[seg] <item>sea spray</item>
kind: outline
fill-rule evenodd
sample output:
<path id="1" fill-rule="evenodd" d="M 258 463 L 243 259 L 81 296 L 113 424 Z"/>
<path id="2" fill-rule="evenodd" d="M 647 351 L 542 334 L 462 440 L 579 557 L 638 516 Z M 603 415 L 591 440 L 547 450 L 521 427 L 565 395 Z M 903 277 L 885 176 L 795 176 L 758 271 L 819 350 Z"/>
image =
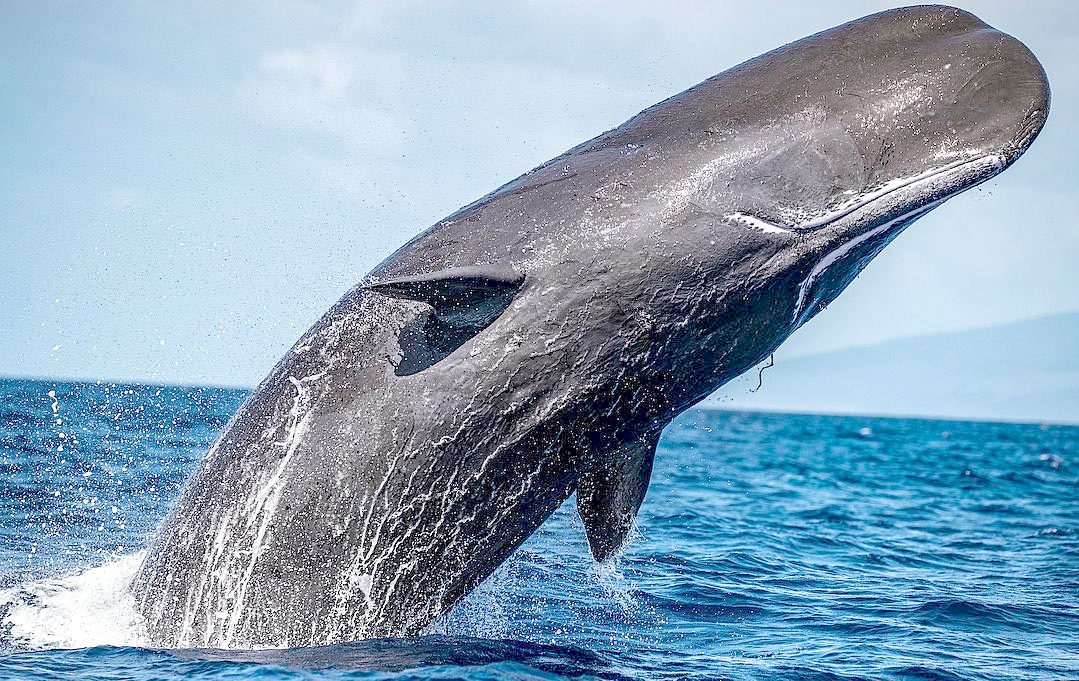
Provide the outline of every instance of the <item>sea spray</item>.
<path id="1" fill-rule="evenodd" d="M 0 646 L 17 650 L 31 650 L 55 648 L 79 648 L 104 645 L 123 646 L 140 646 L 146 639 L 142 621 L 129 588 L 143 558 L 142 552 L 117 557 L 101 565 L 61 576 L 23 583 L 0 591 Z"/>

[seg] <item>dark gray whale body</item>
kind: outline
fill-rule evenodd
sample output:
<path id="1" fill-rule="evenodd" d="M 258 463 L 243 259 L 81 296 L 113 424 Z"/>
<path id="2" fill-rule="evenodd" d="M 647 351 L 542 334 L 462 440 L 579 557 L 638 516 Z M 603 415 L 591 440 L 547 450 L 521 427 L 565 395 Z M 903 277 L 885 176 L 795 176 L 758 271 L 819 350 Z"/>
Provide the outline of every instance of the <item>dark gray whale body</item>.
<path id="1" fill-rule="evenodd" d="M 834 299 L 881 249 L 910 223 L 948 198 L 1001 172 L 1027 149 L 1047 118 L 1050 92 L 1042 68 L 1025 46 L 956 8 L 918 7 L 877 14 L 801 40 L 720 74 L 541 166 L 453 214 L 403 246 L 339 301 L 285 356 L 236 415 L 204 460 L 149 550 L 134 587 L 152 641 L 158 645 L 216 647 L 289 646 L 418 633 L 484 579 L 575 490 L 593 554 L 602 561 L 622 544 L 644 495 L 660 430 L 675 416 L 770 354 L 793 331 Z"/>

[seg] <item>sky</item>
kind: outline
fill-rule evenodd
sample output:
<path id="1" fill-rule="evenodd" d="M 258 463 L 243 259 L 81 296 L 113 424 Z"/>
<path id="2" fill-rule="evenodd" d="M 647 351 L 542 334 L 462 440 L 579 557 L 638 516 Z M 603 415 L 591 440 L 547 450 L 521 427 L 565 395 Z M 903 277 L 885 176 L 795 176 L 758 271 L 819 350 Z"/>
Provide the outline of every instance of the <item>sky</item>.
<path id="1" fill-rule="evenodd" d="M 549 0 L 517 3 L 5 3 L 0 31 L 0 236 L 0 375 L 245 386 L 255 385 L 294 341 L 366 272 L 413 235 L 504 182 L 677 92 L 759 53 L 896 3 L 827 0 L 811 3 L 580 2 Z M 1079 148 L 1079 2 L 963 2 L 984 21 L 1023 40 L 1044 63 L 1054 92 L 1050 120 L 1035 146 L 1004 175 L 942 206 L 895 241 L 831 307 L 796 333 L 783 351 L 791 357 L 916 335 L 978 327 L 1079 309 L 1079 230 L 1074 209 Z"/>

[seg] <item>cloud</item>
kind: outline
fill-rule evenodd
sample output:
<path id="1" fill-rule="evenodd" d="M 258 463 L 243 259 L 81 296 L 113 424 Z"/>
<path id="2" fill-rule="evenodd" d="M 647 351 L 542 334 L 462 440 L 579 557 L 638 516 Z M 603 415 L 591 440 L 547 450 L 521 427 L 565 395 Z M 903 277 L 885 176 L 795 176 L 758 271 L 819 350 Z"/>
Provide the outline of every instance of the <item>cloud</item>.
<path id="1" fill-rule="evenodd" d="M 265 52 L 259 61 L 256 73 L 240 86 L 240 95 L 264 121 L 319 134 L 342 143 L 353 149 L 390 150 L 401 147 L 406 133 L 405 124 L 388 110 L 387 92 L 395 87 L 396 60 L 386 56 L 369 53 L 349 53 L 333 47 L 320 45 L 305 49 L 287 49 Z"/>
<path id="2" fill-rule="evenodd" d="M 506 35 L 481 50 L 445 51 L 423 32 L 453 14 L 429 16 L 427 29 L 417 28 L 414 41 L 399 37 L 412 27 L 416 16 L 367 12 L 364 21 L 341 19 L 345 27 L 330 39 L 262 51 L 236 92 L 256 122 L 291 149 L 290 159 L 324 187 L 335 193 L 405 208 L 418 197 L 427 205 L 431 194 L 456 185 L 468 193 L 448 192 L 461 204 L 579 142 L 584 137 L 597 134 L 648 104 L 656 98 L 584 68 L 519 58 L 505 53 Z M 459 35 L 463 43 L 480 43 L 465 32 Z"/>

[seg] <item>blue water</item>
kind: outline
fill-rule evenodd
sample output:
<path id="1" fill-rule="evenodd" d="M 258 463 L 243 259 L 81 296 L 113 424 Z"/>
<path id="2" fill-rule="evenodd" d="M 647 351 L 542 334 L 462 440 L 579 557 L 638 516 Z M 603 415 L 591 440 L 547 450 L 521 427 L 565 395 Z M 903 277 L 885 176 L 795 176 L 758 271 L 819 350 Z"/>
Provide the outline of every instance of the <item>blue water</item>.
<path id="1" fill-rule="evenodd" d="M 662 679 L 1046 679 L 1079 678 L 1079 427 L 849 417 L 774 415 L 692 410 L 665 430 L 637 536 L 615 567 L 597 568 L 591 561 L 572 502 L 559 511 L 500 571 L 424 637 L 280 651 L 164 651 L 139 648 L 138 622 L 124 591 L 141 547 L 202 453 L 246 395 L 242 391 L 18 381 L 0 381 L 0 679 L 544 679 L 565 678 Z"/>

